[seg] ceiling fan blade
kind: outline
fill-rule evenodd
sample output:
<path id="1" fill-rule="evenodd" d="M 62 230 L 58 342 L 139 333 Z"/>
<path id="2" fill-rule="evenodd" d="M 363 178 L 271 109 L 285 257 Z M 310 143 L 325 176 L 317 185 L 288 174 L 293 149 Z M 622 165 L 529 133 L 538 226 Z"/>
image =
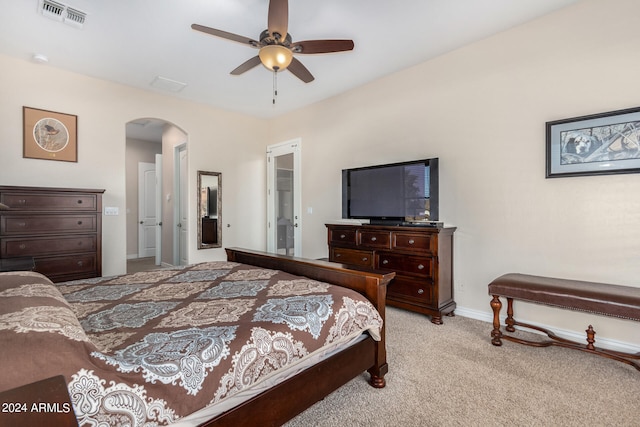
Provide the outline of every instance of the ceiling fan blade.
<path id="1" fill-rule="evenodd" d="M 313 76 L 309 71 L 300 61 L 293 57 L 291 62 L 287 69 L 293 74 L 305 83 L 309 83 L 314 80 Z"/>
<path id="2" fill-rule="evenodd" d="M 261 61 L 258 55 L 246 61 L 242 64 L 233 70 L 230 74 L 235 75 L 239 75 L 261 64 Z"/>
<path id="3" fill-rule="evenodd" d="M 191 27 L 194 30 L 206 33 L 215 36 L 248 45 L 255 48 L 259 48 L 260 44 L 259 42 L 250 38 L 224 31 L 212 28 L 197 24 L 192 24 Z"/>
<path id="4" fill-rule="evenodd" d="M 307 41 L 301 41 L 292 44 L 291 48 L 293 52 L 303 54 L 308 54 L 329 53 L 347 51 L 353 50 L 354 46 L 354 42 L 351 40 L 309 40 Z"/>
<path id="5" fill-rule="evenodd" d="M 268 31 L 273 35 L 276 33 L 280 35 L 279 41 L 284 41 L 288 31 L 288 0 L 270 0 L 268 15 Z"/>

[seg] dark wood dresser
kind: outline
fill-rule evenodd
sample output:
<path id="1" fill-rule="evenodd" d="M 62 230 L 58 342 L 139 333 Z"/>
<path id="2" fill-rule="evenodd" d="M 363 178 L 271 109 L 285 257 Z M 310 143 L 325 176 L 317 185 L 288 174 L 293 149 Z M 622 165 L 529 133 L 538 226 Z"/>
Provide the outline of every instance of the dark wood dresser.
<path id="1" fill-rule="evenodd" d="M 452 314 L 456 306 L 453 296 L 453 235 L 456 227 L 417 227 L 362 225 L 342 225 L 326 224 L 328 231 L 329 260 L 357 267 L 396 272 L 396 278 L 389 284 L 387 292 L 387 304 L 429 315 L 433 324 L 442 324 L 442 315 Z"/>
<path id="2" fill-rule="evenodd" d="M 0 186 L 0 203 L 9 206 L 9 210 L 0 210 L 0 259 L 33 257 L 35 269 L 55 282 L 96 277 L 101 276 L 102 256 L 102 198 L 103 190 L 31 187 Z"/>

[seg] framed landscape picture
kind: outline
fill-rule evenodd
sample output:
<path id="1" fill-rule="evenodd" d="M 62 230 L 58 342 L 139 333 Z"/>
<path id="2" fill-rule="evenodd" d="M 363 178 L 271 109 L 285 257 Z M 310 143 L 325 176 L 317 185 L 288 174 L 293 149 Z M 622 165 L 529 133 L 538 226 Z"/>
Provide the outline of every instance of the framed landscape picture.
<path id="1" fill-rule="evenodd" d="M 640 108 L 633 108 L 592 115 L 554 121 L 546 123 L 546 178 L 605 174 L 636 173 L 640 172 Z"/>
<path id="2" fill-rule="evenodd" d="M 27 107 L 23 107 L 23 158 L 30 158 L 72 162 L 77 162 L 77 116 L 73 115 Z"/>

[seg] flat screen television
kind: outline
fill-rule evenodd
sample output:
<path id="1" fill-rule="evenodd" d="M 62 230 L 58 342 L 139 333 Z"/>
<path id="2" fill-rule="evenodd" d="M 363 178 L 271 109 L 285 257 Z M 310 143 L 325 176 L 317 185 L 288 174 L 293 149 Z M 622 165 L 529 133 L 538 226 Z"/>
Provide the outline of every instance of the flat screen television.
<path id="1" fill-rule="evenodd" d="M 371 223 L 382 224 L 399 224 L 415 221 L 439 221 L 438 158 L 419 160 L 349 169 L 342 170 L 342 217 L 350 219 L 368 219 Z"/>

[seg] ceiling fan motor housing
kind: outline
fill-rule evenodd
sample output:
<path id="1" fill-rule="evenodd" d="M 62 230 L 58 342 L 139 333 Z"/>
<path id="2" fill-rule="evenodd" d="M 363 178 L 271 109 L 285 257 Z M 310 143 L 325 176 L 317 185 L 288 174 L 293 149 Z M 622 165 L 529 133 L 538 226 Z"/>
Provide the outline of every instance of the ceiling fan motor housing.
<path id="1" fill-rule="evenodd" d="M 285 46 L 290 47 L 292 43 L 292 37 L 288 32 L 283 41 L 279 41 L 283 37 L 279 33 L 275 33 L 271 34 L 268 29 L 263 31 L 260 35 L 260 43 L 264 45 L 280 44 Z"/>

